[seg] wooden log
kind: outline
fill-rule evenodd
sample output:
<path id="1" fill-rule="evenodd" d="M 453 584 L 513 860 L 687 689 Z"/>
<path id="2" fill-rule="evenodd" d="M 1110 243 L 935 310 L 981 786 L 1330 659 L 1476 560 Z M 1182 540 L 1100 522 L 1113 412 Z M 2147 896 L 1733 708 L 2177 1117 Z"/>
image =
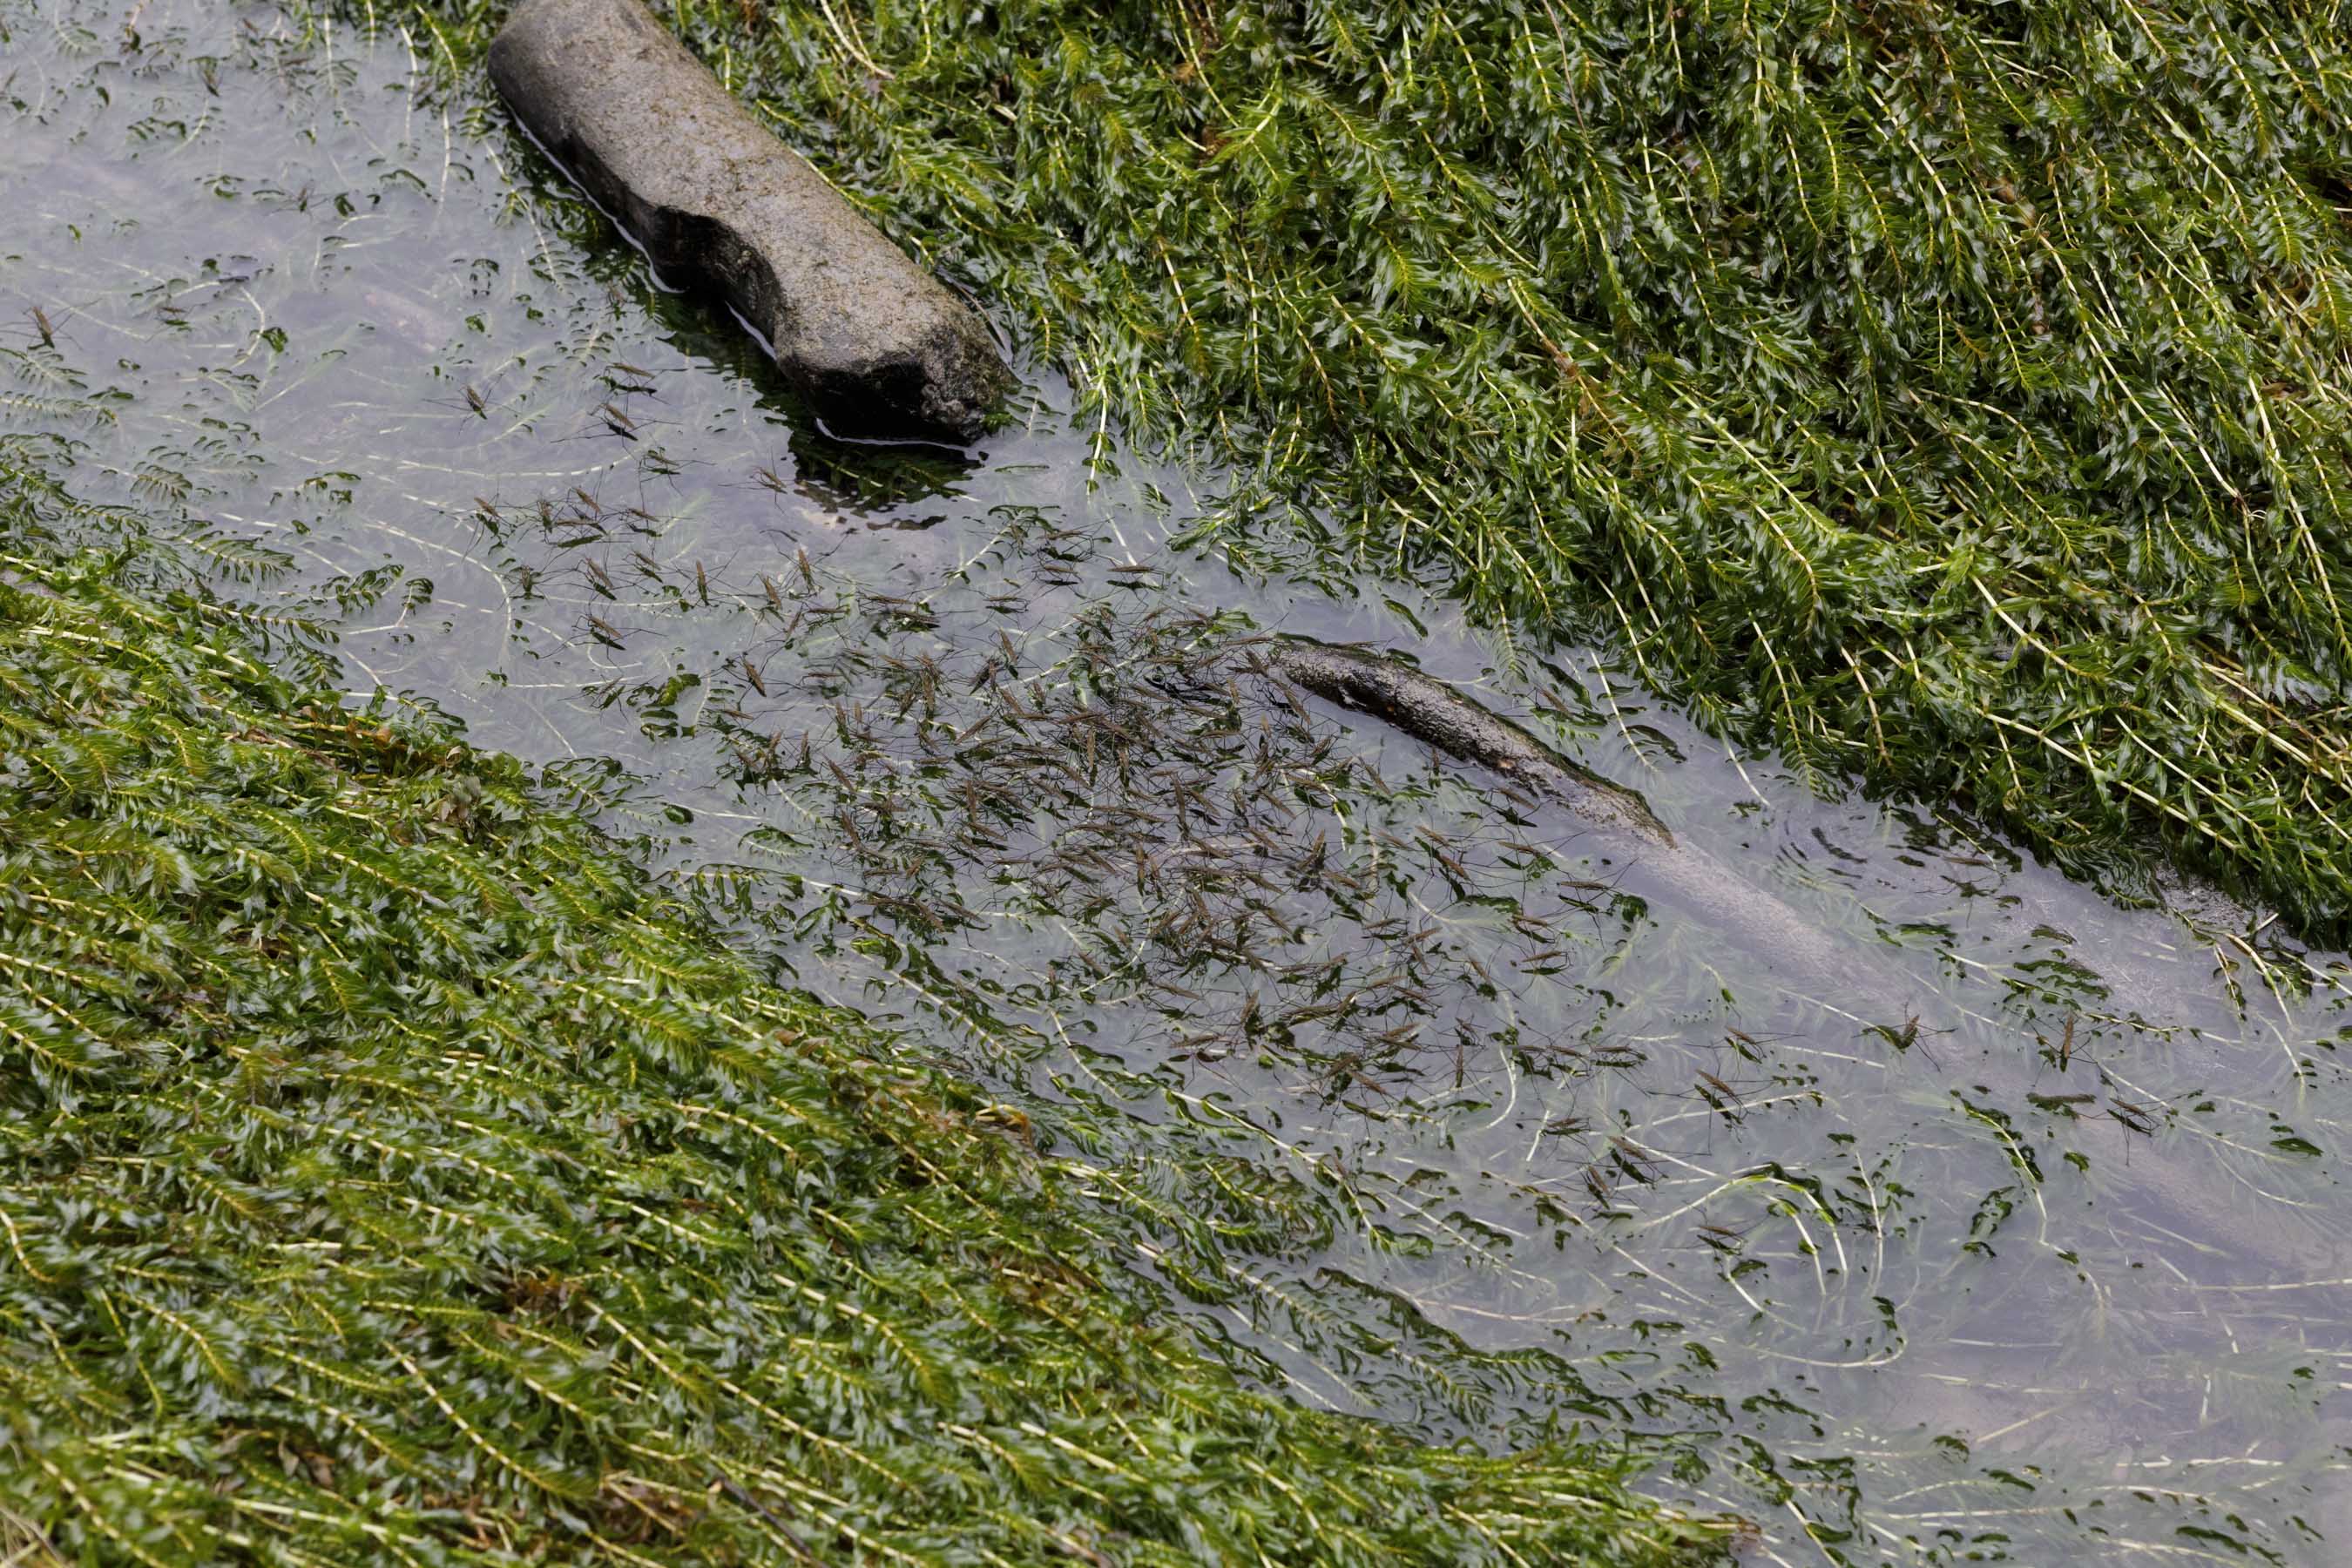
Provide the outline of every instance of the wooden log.
<path id="1" fill-rule="evenodd" d="M 622 226 L 668 282 L 719 296 L 762 338 L 829 427 L 847 436 L 926 435 L 961 441 L 974 437 L 1013 380 L 980 318 L 872 226 L 796 153 L 778 141 L 636 0 L 523 0 L 489 48 L 489 76 L 502 98 L 543 149 Z"/>

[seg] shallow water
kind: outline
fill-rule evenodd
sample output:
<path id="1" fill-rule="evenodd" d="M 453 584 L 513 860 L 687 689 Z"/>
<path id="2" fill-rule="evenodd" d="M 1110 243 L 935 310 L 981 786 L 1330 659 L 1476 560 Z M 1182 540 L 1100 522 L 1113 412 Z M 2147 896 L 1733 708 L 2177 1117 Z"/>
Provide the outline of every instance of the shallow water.
<path id="1" fill-rule="evenodd" d="M 1653 1489 L 1755 1520 L 1758 1562 L 2341 1562 L 2352 1532 L 2352 1259 L 2342 957 L 2300 951 L 2226 900 L 2129 910 L 1951 816 L 1817 797 L 1780 766 L 1709 742 L 1592 651 L 1500 646 L 1421 588 L 1359 575 L 1274 521 L 1201 533 L 1217 489 L 1070 423 L 1051 378 L 976 461 L 825 442 L 729 321 L 651 286 L 641 260 L 540 164 L 471 81 L 434 90 L 430 29 L 383 20 L 371 36 L 266 5 L 2 4 L 0 453 L 62 469 L 79 498 L 179 518 L 236 595 L 331 621 L 352 690 L 407 692 L 547 769 L 730 915 L 788 979 L 910 1029 L 971 1072 L 1129 1116 L 1105 1147 L 1130 1157 L 1152 1123 L 1231 1150 L 1240 1215 L 1260 1172 L 1281 1180 L 1306 1230 L 1225 1234 L 1225 1300 L 1187 1310 L 1288 1376 L 1298 1396 L 1446 1434 L 1507 1438 L 1570 1423 L 1658 1456 Z M 1653 868 L 1601 856 L 1559 809 L 1255 674 L 1248 637 L 1276 629 L 1403 647 L 1647 798 L 1682 841 L 1846 943 L 1834 973 L 1670 893 Z"/>

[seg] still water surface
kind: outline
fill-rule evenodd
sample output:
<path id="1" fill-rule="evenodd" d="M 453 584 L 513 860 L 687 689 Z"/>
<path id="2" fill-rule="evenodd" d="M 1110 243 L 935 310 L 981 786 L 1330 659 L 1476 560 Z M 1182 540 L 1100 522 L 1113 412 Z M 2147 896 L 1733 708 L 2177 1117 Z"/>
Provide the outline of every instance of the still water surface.
<path id="1" fill-rule="evenodd" d="M 1490 1441 L 1573 1425 L 1656 1457 L 1653 1490 L 1755 1521 L 1759 1563 L 2352 1561 L 2352 1195 L 2346 1193 L 2345 959 L 2288 942 L 2256 912 L 2193 892 L 2134 909 L 2032 863 L 1961 818 L 1840 798 L 1705 739 L 1595 651 L 1479 635 L 1426 587 L 1360 574 L 1288 528 L 1231 518 L 1211 476 L 1157 465 L 1067 413 L 1068 390 L 1039 373 L 1019 422 L 963 463 L 919 447 L 851 448 L 810 427 L 731 324 L 655 288 L 639 258 L 546 169 L 415 19 L 357 29 L 262 4 L 0 4 L 0 460 L 59 471 L 82 501 L 133 507 L 204 556 L 229 596 L 332 624 L 342 681 L 446 710 L 479 742 L 528 757 L 731 920 L 785 980 L 902 1026 L 971 1075 L 1112 1115 L 1091 1152 L 1109 1169 L 1180 1131 L 1237 1155 L 1236 1215 L 1263 1181 L 1291 1222 L 1223 1226 L 1218 1300 L 1174 1301 L 1308 1401 Z M 1563 812 L 1258 674 L 1249 639 L 1280 630 L 1405 649 L 1647 799 L 1681 839 L 1842 941 L 1851 960 L 1828 973 L 1590 848 Z M 1184 1284 L 1175 1250 L 1138 1265 Z"/>

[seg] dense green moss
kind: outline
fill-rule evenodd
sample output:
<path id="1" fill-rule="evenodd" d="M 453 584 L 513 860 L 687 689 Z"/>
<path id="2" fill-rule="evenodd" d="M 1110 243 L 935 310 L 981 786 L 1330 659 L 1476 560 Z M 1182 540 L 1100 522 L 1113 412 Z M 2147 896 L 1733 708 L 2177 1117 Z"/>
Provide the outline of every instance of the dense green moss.
<path id="1" fill-rule="evenodd" d="M 35 514 L 63 500 L 18 469 L 0 502 L 0 1524 L 11 1562 L 324 1563 L 1679 1561 L 1709 1533 L 1627 1496 L 1615 1462 L 1559 1447 L 1501 1458 L 1422 1446 L 1251 1391 L 1150 1308 L 1150 1292 L 1119 1270 L 1149 1220 L 1105 1173 L 1042 1152 L 1047 1113 L 974 1099 L 840 1015 L 763 984 L 582 821 L 535 798 L 520 769 L 425 725 L 356 714 L 265 668 L 237 612 L 164 587 L 165 566 L 131 540 L 104 553 L 57 544 Z"/>
<path id="2" fill-rule="evenodd" d="M 1480 609 L 1540 627 L 1609 635 L 1663 691 L 1815 773 L 1942 795 L 1958 790 L 2076 864 L 2099 864 L 2147 826 L 2321 927 L 2352 914 L 2352 718 L 2342 702 L 2352 642 L 2352 31 L 2317 0 L 1968 0 L 1418 5 L 1390 0 L 1296 0 L 1276 5 L 681 0 L 661 6 L 724 75 L 899 235 L 961 276 L 1117 420 L 1205 448 L 1245 476 L 1218 530 L 1234 544 L 1266 506 L 1302 508 L 1379 566 L 1439 562 Z"/>

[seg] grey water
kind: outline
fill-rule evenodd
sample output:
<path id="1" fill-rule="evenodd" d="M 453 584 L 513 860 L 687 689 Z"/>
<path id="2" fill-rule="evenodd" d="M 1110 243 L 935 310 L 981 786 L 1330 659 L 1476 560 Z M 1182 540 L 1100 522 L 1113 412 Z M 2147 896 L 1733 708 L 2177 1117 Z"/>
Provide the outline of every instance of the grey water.
<path id="1" fill-rule="evenodd" d="M 1219 477 L 1140 454 L 1037 366 L 1016 420 L 970 457 L 828 441 L 730 321 L 655 287 L 637 255 L 537 159 L 419 14 L 359 10 L 357 22 L 240 0 L 0 0 L 0 476 L 46 469 L 94 509 L 131 509 L 209 566 L 224 595 L 332 626 L 336 675 L 353 694 L 436 707 L 632 838 L 791 983 L 861 1010 L 1006 1091 L 1115 1108 L 1128 1149 L 1183 1131 L 1307 1196 L 1306 1236 L 1225 1236 L 1229 1289 L 1170 1302 L 1312 1403 L 1488 1442 L 1572 1429 L 1652 1458 L 1651 1490 L 1753 1521 L 1757 1563 L 2340 1563 L 2352 1553 L 2352 1261 L 2345 958 L 2297 946 L 2257 911 L 2188 887 L 2127 901 L 2056 874 L 1956 813 L 1844 797 L 1707 738 L 1599 650 L 1467 626 L 1437 585 L 1363 571 L 1299 522 L 1236 508 Z M 1374 642 L 1408 653 L 1647 800 L 1684 843 L 1843 942 L 1865 986 L 1792 963 L 1767 933 L 1666 901 L 1641 863 L 1598 853 L 1560 809 L 1265 678 L 1249 640 L 1277 630 Z"/>

